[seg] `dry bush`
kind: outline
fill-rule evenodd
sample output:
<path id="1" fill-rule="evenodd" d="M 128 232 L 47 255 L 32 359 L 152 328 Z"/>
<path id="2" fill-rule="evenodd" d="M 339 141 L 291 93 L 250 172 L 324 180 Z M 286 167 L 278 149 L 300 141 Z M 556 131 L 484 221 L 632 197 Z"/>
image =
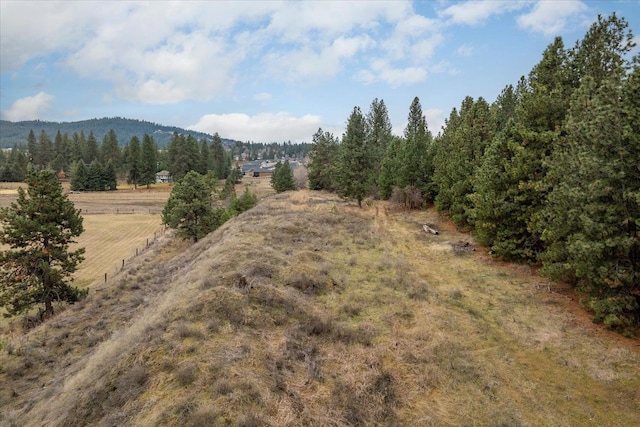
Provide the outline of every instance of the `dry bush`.
<path id="1" fill-rule="evenodd" d="M 176 379 L 181 386 L 185 387 L 190 385 L 197 379 L 198 375 L 198 368 L 195 364 L 189 363 L 184 365 L 177 368 L 174 373 Z"/>

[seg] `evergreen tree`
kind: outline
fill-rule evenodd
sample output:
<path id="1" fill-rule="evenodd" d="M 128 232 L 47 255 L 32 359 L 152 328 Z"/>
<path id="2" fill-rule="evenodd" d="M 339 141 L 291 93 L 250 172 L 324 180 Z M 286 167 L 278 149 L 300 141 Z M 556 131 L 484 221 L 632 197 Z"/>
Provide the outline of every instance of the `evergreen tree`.
<path id="1" fill-rule="evenodd" d="M 371 153 L 372 171 L 372 179 L 374 184 L 377 184 L 377 178 L 381 170 L 382 161 L 391 142 L 393 137 L 392 132 L 392 126 L 388 116 L 388 112 L 383 100 L 378 101 L 377 97 L 372 103 L 366 117 L 366 126 L 367 150 Z M 379 189 L 372 190 L 372 195 L 379 196 Z"/>
<path id="2" fill-rule="evenodd" d="M 432 181 L 433 177 L 432 154 L 432 136 L 427 127 L 426 120 L 422 113 L 421 105 L 418 97 L 415 97 L 410 107 L 407 125 L 404 132 L 404 142 L 401 153 L 402 159 L 399 171 L 400 175 L 398 183 L 400 187 L 404 187 L 409 186 L 418 189 L 427 199 L 431 199 L 435 193 Z"/>
<path id="3" fill-rule="evenodd" d="M 83 154 L 85 150 L 84 144 L 86 144 L 86 141 L 84 141 L 84 134 L 79 134 L 75 131 L 72 136 L 70 152 L 70 163 L 74 163 L 84 158 Z"/>
<path id="4" fill-rule="evenodd" d="M 85 191 L 89 190 L 88 185 L 88 169 L 86 165 L 83 160 L 80 160 L 72 166 L 70 183 L 72 191 Z"/>
<path id="5" fill-rule="evenodd" d="M 388 146 L 384 157 L 381 163 L 380 170 L 377 180 L 380 196 L 383 199 L 387 200 L 391 196 L 393 188 L 401 185 L 401 179 L 404 184 L 404 179 L 400 177 L 400 172 L 403 166 L 402 163 L 404 159 L 402 155 L 405 143 L 404 139 L 400 137 L 394 136 Z"/>
<path id="6" fill-rule="evenodd" d="M 110 160 L 104 170 L 104 175 L 103 180 L 105 185 L 105 189 L 111 191 L 117 190 L 117 175 L 116 170 L 112 162 Z"/>
<path id="7" fill-rule="evenodd" d="M 474 206 L 471 214 L 478 240 L 482 243 L 490 246 L 494 254 L 503 258 L 520 261 L 534 262 L 544 247 L 539 235 L 531 225 L 532 217 L 545 203 L 546 191 L 541 184 L 545 179 L 548 159 L 561 137 L 561 130 L 564 125 L 571 89 L 566 80 L 566 56 L 561 38 L 557 38 L 543 53 L 542 61 L 535 66 L 524 83 L 519 86 L 518 102 L 512 116 L 497 116 L 498 121 L 506 124 L 500 133 L 494 139 L 481 167 L 476 173 L 474 181 L 474 194 L 470 197 Z M 499 97 L 495 109 L 499 112 L 512 110 L 513 95 L 507 93 L 507 97 Z"/>
<path id="8" fill-rule="evenodd" d="M 46 132 L 42 129 L 38 142 L 37 155 L 34 159 L 34 165 L 40 168 L 46 168 L 49 164 L 53 158 L 53 144 Z"/>
<path id="9" fill-rule="evenodd" d="M 227 155 L 219 135 L 216 132 L 213 137 L 212 143 L 210 147 L 211 151 L 211 155 L 212 169 L 218 179 L 226 179 L 229 175 L 231 171 L 231 166 L 230 159 Z"/>
<path id="10" fill-rule="evenodd" d="M 115 132 L 113 129 L 110 129 L 108 133 L 104 136 L 103 141 L 101 148 L 101 160 L 103 164 L 107 164 L 111 162 L 114 168 L 117 169 L 121 167 L 121 152 L 120 145 Z"/>
<path id="11" fill-rule="evenodd" d="M 88 137 L 86 141 L 84 153 L 83 158 L 86 164 L 90 164 L 94 160 L 98 159 L 99 155 L 99 149 L 97 140 L 92 130 L 91 130 Z"/>
<path id="12" fill-rule="evenodd" d="M 288 160 L 283 163 L 279 161 L 276 165 L 275 170 L 271 178 L 271 184 L 278 194 L 285 191 L 296 190 L 296 186 L 294 178 L 293 173 Z"/>
<path id="13" fill-rule="evenodd" d="M 484 152 L 493 137 L 494 126 L 490 112 L 490 107 L 484 99 L 480 97 L 475 103 L 472 97 L 466 97 L 463 102 L 459 114 L 454 108 L 447 122 L 446 127 L 435 145 L 433 165 L 434 169 L 433 180 L 437 190 L 435 205 L 439 211 L 448 211 L 453 221 L 463 229 L 471 228 L 470 216 L 473 206 L 469 196 L 473 191 L 473 178 L 477 168 L 482 165 Z"/>
<path id="14" fill-rule="evenodd" d="M 212 188 L 209 180 L 195 171 L 190 171 L 180 180 L 174 186 L 162 214 L 163 223 L 176 230 L 177 235 L 185 239 L 191 239 L 195 242 L 220 226 L 224 219 L 224 209 L 212 209 Z"/>
<path id="15" fill-rule="evenodd" d="M 370 179 L 372 175 L 371 155 L 367 150 L 365 130 L 365 121 L 360 109 L 357 105 L 353 110 L 347 122 L 347 128 L 342 140 L 340 156 L 336 172 L 337 178 L 336 186 L 339 195 L 343 197 L 355 198 L 360 208 L 362 205 L 362 201 L 366 195 L 369 188 Z"/>
<path id="16" fill-rule="evenodd" d="M 202 175 L 206 175 L 208 171 L 213 169 L 213 165 L 211 159 L 211 151 L 206 139 L 202 138 L 200 142 L 200 154 L 198 160 L 198 166 L 197 171 Z"/>
<path id="17" fill-rule="evenodd" d="M 326 190 L 331 191 L 335 190 L 335 175 L 340 147 L 336 138 L 329 132 L 325 132 L 320 128 L 312 137 L 313 144 L 309 154 L 309 162 L 307 162 L 309 186 L 310 190 Z"/>
<path id="18" fill-rule="evenodd" d="M 638 121 L 640 108 L 640 70 L 637 66 L 630 77 L 621 85 L 622 69 L 599 82 L 590 76 L 585 77 L 573 100 L 568 119 L 566 144 L 554 153 L 549 174 L 549 182 L 554 183 L 546 204 L 537 217 L 537 229 L 549 246 L 540 257 L 543 262 L 543 273 L 555 279 L 568 280 L 589 296 L 585 304 L 595 313 L 594 320 L 603 322 L 609 327 L 624 331 L 637 325 L 640 320 L 640 218 L 640 146 Z"/>
<path id="19" fill-rule="evenodd" d="M 5 307 L 8 315 L 16 315 L 27 311 L 34 306 L 42 304 L 44 308 L 43 315 L 54 315 L 53 301 L 75 302 L 84 292 L 71 286 L 72 274 L 83 259 L 84 247 L 70 252 L 69 246 L 83 231 L 83 219 L 64 193 L 61 185 L 53 171 L 44 170 L 32 173 L 28 176 L 28 189 L 19 188 L 17 201 L 12 203 L 10 207 L 0 209 L 0 222 L 2 226 L 0 234 L 0 243 L 11 248 L 0 253 L 0 306 Z"/>
<path id="20" fill-rule="evenodd" d="M 128 145 L 128 182 L 133 185 L 137 189 L 138 182 L 140 178 L 141 166 L 141 153 L 140 144 L 139 140 L 137 136 L 133 136 L 130 141 Z"/>
<path id="21" fill-rule="evenodd" d="M 144 134 L 140 162 L 140 174 L 139 183 L 142 185 L 146 185 L 148 189 L 152 183 L 155 183 L 157 168 L 157 155 L 158 149 L 152 137 L 147 134 Z"/>
<path id="22" fill-rule="evenodd" d="M 95 160 L 89 165 L 85 183 L 85 189 L 88 191 L 104 191 L 106 186 L 105 178 L 104 169 L 102 165 L 98 160 Z"/>
<path id="23" fill-rule="evenodd" d="M 33 129 L 31 129 L 28 135 L 27 140 L 27 152 L 28 158 L 30 163 L 35 164 L 38 158 L 38 143 L 34 133 Z"/>

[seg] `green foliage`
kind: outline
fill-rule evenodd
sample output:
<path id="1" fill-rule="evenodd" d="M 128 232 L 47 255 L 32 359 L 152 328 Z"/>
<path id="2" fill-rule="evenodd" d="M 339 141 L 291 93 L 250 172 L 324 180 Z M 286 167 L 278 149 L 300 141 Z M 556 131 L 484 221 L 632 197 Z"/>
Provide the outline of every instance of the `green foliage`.
<path id="1" fill-rule="evenodd" d="M 212 186 L 208 179 L 194 171 L 190 171 L 180 180 L 174 186 L 162 213 L 163 223 L 176 230 L 176 234 L 183 239 L 189 239 L 198 240 L 217 228 L 224 222 L 226 215 L 225 209 L 213 209 L 212 204 Z"/>
<path id="2" fill-rule="evenodd" d="M 257 197 L 254 193 L 250 192 L 248 187 L 245 187 L 243 194 L 238 198 L 234 190 L 231 195 L 228 210 L 229 216 L 235 216 L 252 208 L 256 205 L 257 201 Z"/>
<path id="3" fill-rule="evenodd" d="M 271 184 L 278 194 L 285 191 L 296 190 L 296 184 L 294 178 L 293 173 L 288 160 L 283 163 L 279 161 L 276 165 L 274 172 L 271 178 Z"/>
<path id="4" fill-rule="evenodd" d="M 309 161 L 307 165 L 308 171 L 309 188 L 312 190 L 326 190 L 331 191 L 335 190 L 335 178 L 340 146 L 336 138 L 329 132 L 325 132 L 320 128 L 312 137 L 313 144 L 309 154 Z"/>
<path id="5" fill-rule="evenodd" d="M 536 262 L 538 254 L 544 249 L 540 234 L 532 229 L 532 216 L 544 206 L 546 193 L 543 183 L 547 172 L 547 161 L 560 137 L 560 130 L 564 124 L 568 105 L 567 95 L 570 89 L 563 77 L 566 73 L 566 56 L 561 38 L 557 38 L 544 52 L 542 60 L 530 73 L 528 79 L 521 81 L 517 94 L 504 92 L 494 105 L 494 111 L 500 113 L 495 120 L 502 128 L 490 144 L 482 164 L 476 171 L 473 185 L 474 193 L 469 196 L 473 206 L 469 209 L 470 220 L 474 224 L 476 236 L 481 243 L 490 246 L 495 255 L 505 259 L 528 262 Z"/>
<path id="6" fill-rule="evenodd" d="M 55 312 L 51 303 L 55 301 L 76 302 L 85 292 L 69 285 L 73 281 L 72 274 L 83 259 L 84 247 L 70 252 L 69 246 L 83 231 L 83 219 L 64 193 L 54 171 L 43 170 L 38 172 L 31 172 L 28 178 L 28 189 L 19 188 L 17 201 L 12 203 L 10 207 L 0 209 L 0 221 L 2 228 L 0 243 L 11 248 L 0 253 L 0 306 L 5 307 L 8 315 L 16 315 L 27 311 L 37 305 L 44 305 L 44 314 L 51 315 Z"/>
<path id="7" fill-rule="evenodd" d="M 489 106 L 484 99 L 480 98 L 475 102 L 472 97 L 466 97 L 461 106 L 460 113 L 454 108 L 447 122 L 443 133 L 434 145 L 434 169 L 433 180 L 437 189 L 437 195 L 435 199 L 435 205 L 438 210 L 448 212 L 455 223 L 464 230 L 472 226 L 470 215 L 473 205 L 469 196 L 473 193 L 473 177 L 477 170 L 482 164 L 485 150 L 492 139 L 495 127 L 490 112 Z"/>
<path id="8" fill-rule="evenodd" d="M 347 128 L 342 140 L 340 155 L 336 172 L 336 182 L 337 192 L 343 197 L 352 198 L 356 199 L 360 208 L 362 205 L 362 201 L 367 194 L 372 177 L 372 169 L 371 153 L 367 151 L 365 128 L 365 122 L 359 107 L 354 107 L 347 124 Z"/>
<path id="9" fill-rule="evenodd" d="M 87 184 L 88 170 L 86 165 L 82 159 L 76 163 L 72 166 L 70 183 L 71 185 L 71 190 L 76 191 L 87 191 Z"/>
<path id="10" fill-rule="evenodd" d="M 141 185 L 145 185 L 150 189 L 150 185 L 154 183 L 156 178 L 157 166 L 158 149 L 153 138 L 147 134 L 144 134 L 140 158 L 140 175 L 139 182 Z"/>
<path id="11" fill-rule="evenodd" d="M 137 136 L 133 136 L 127 146 L 127 161 L 128 177 L 127 182 L 134 185 L 134 188 L 137 188 L 137 185 L 140 178 L 141 168 L 141 155 L 140 142 Z"/>

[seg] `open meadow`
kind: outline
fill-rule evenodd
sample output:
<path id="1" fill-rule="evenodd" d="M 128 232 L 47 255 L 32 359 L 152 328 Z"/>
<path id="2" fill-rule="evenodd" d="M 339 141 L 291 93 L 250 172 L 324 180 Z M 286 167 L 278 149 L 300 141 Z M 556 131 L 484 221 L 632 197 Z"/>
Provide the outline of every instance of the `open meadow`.
<path id="1" fill-rule="evenodd" d="M 267 196 L 254 208 L 233 219 L 195 244 L 168 237 L 157 242 L 85 299 L 26 334 L 6 336 L 0 362 L 0 425 L 132 425 L 201 426 L 217 425 L 316 426 L 403 425 L 442 426 L 631 426 L 640 418 L 640 346 L 637 339 L 627 339 L 593 324 L 570 288 L 541 279 L 531 268 L 496 262 L 466 234 L 462 233 L 432 210 L 406 212 L 384 202 L 366 202 L 362 209 L 331 194 L 302 191 Z M 441 231 L 437 236 L 422 232 L 422 223 Z"/>

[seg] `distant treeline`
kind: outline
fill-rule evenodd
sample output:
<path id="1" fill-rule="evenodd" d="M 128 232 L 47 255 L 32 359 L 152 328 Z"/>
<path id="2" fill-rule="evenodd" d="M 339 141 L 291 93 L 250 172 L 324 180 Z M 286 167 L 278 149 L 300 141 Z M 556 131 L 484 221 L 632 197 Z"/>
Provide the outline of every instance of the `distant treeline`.
<path id="1" fill-rule="evenodd" d="M 311 144 L 277 143 L 270 144 L 236 141 L 227 146 L 217 133 L 210 137 L 197 139 L 191 134 L 173 133 L 166 146 L 159 147 L 153 135 L 144 134 L 141 141 L 135 134 L 123 145 L 114 130 L 110 129 L 100 142 L 91 129 L 87 135 L 82 131 L 69 134 L 58 130 L 53 138 L 43 129 L 38 135 L 31 128 L 22 143 L 14 145 L 10 150 L 0 150 L 0 181 L 21 181 L 25 178 L 28 163 L 37 168 L 50 168 L 57 172 L 63 172 L 70 177 L 78 190 L 97 190 L 113 188 L 113 173 L 126 178 L 133 184 L 149 185 L 154 182 L 156 172 L 166 170 L 171 173 L 173 180 L 178 180 L 192 169 L 204 174 L 211 170 L 220 180 L 228 177 L 233 160 L 244 160 L 292 158 L 302 159 L 308 154 Z M 94 176 L 100 175 L 97 171 L 108 173 L 109 177 L 102 180 L 85 178 L 92 182 L 84 184 L 85 177 L 90 175 L 92 169 Z"/>
<path id="2" fill-rule="evenodd" d="M 465 97 L 459 110 L 454 108 L 440 134 L 434 138 L 429 130 L 418 98 L 413 100 L 403 137 L 393 137 L 384 101 L 374 100 L 367 115 L 363 116 L 358 106 L 353 109 L 341 140 L 320 129 L 314 136 L 308 167 L 310 188 L 330 190 L 361 202 L 368 197 L 391 199 L 411 209 L 432 203 L 461 229 L 468 230 L 497 257 L 541 266 L 542 273 L 552 279 L 566 281 L 584 294 L 583 305 L 594 314 L 594 320 L 628 334 L 640 326 L 640 59 L 629 55 L 635 45 L 626 20 L 614 16 L 600 18 L 570 50 L 559 37 L 543 52 L 541 61 L 514 86 L 508 84 L 492 105 L 482 98 Z"/>
<path id="3" fill-rule="evenodd" d="M 152 136 L 159 147 L 165 147 L 171 139 L 174 132 L 181 134 L 190 134 L 198 139 L 206 138 L 210 141 L 213 135 L 172 126 L 166 126 L 146 121 L 115 117 L 94 119 L 72 122 L 50 122 L 37 120 L 29 121 L 12 122 L 4 120 L 0 121 L 0 148 L 12 148 L 14 145 L 24 143 L 26 135 L 32 130 L 38 134 L 42 131 L 52 136 L 59 132 L 70 135 L 83 133 L 87 136 L 91 131 L 100 140 L 113 129 L 117 134 L 122 145 L 134 136 L 140 137 L 145 134 Z M 222 138 L 223 143 L 228 146 L 232 145 L 236 141 Z"/>

